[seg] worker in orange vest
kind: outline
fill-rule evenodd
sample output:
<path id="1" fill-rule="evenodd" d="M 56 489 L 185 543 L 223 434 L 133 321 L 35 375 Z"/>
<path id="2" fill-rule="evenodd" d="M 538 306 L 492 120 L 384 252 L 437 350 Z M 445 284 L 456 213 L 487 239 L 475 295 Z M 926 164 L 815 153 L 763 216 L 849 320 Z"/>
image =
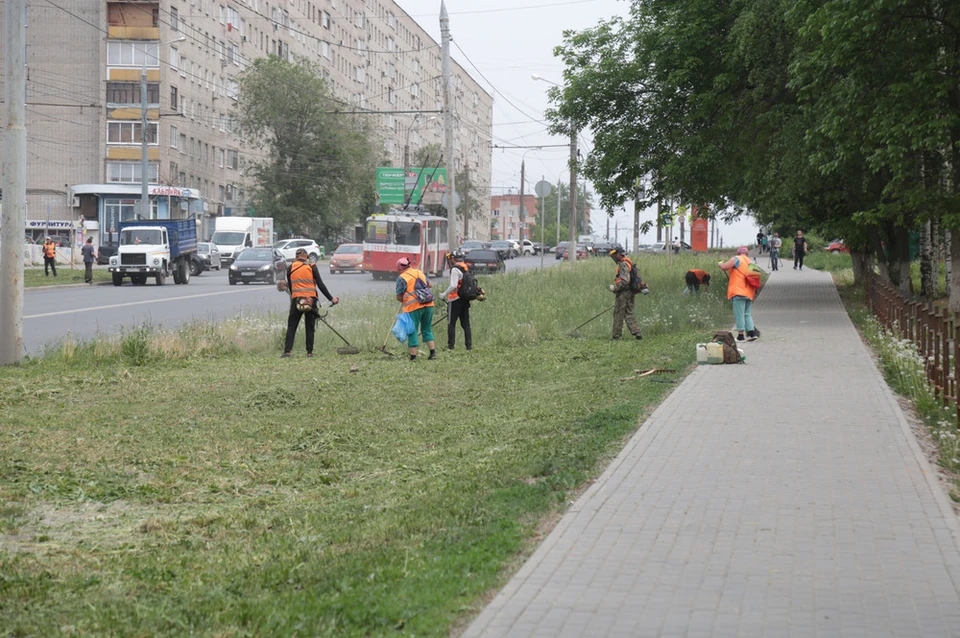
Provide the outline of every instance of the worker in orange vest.
<path id="1" fill-rule="evenodd" d="M 749 250 L 745 245 L 737 249 L 737 255 L 724 262 L 718 262 L 718 266 L 727 273 L 729 278 L 728 285 L 727 298 L 732 302 L 734 317 L 738 334 L 736 341 L 754 341 L 759 337 L 752 316 L 752 304 L 757 291 L 747 283 L 747 268 L 751 262 L 748 255 Z"/>
<path id="2" fill-rule="evenodd" d="M 409 356 L 411 361 L 416 359 L 419 345 L 418 332 L 429 349 L 429 360 L 437 359 L 434 338 L 432 331 L 432 323 L 434 311 L 434 303 L 431 289 L 432 284 L 423 272 L 413 267 L 409 259 L 404 257 L 397 261 L 397 268 L 399 272 L 395 287 L 396 298 L 402 304 L 401 312 L 409 314 L 413 322 L 414 330 L 408 337 Z"/>
<path id="3" fill-rule="evenodd" d="M 290 357 L 301 315 L 304 317 L 307 358 L 313 356 L 316 320 L 319 307 L 318 290 L 334 305 L 339 304 L 339 297 L 331 296 L 323 281 L 315 264 L 310 264 L 307 251 L 300 247 L 295 254 L 295 261 L 287 268 L 285 285 L 281 281 L 279 288 L 288 290 L 291 297 L 291 303 L 288 320 L 283 358 Z"/>
<path id="4" fill-rule="evenodd" d="M 45 241 L 42 247 L 44 258 L 45 276 L 49 276 L 50 271 L 52 268 L 53 276 L 57 277 L 55 257 L 56 257 L 56 244 L 52 241 L 50 237 L 46 237 Z"/>
<path id="5" fill-rule="evenodd" d="M 711 277 L 709 274 L 702 270 L 696 269 L 690 269 L 685 274 L 686 289 L 685 294 L 699 294 L 700 287 L 702 284 L 705 288 L 709 288 Z"/>
<path id="6" fill-rule="evenodd" d="M 627 257 L 619 247 L 609 251 L 611 257 L 617 264 L 616 276 L 613 284 L 608 289 L 616 295 L 614 309 L 612 340 L 620 340 L 624 322 L 637 341 L 642 339 L 641 330 L 634 314 L 635 304 L 635 293 L 631 286 L 631 274 L 633 267 L 632 261 Z"/>

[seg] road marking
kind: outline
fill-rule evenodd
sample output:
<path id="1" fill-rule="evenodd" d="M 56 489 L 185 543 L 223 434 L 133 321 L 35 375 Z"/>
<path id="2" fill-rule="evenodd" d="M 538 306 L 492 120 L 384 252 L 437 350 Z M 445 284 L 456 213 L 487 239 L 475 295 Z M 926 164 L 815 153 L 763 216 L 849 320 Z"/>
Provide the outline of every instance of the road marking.
<path id="1" fill-rule="evenodd" d="M 61 315 L 95 311 L 134 306 L 197 298 L 249 292 L 253 290 L 233 290 L 213 293 L 206 293 L 167 298 L 131 302 L 94 307 L 83 308 L 30 315 L 24 316 L 23 319 L 42 318 Z"/>

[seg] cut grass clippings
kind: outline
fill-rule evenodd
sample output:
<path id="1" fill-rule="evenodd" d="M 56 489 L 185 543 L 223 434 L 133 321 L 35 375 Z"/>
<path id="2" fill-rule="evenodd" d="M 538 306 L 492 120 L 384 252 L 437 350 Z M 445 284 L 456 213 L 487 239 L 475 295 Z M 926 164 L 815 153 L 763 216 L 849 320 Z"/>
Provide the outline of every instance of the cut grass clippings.
<path id="1" fill-rule="evenodd" d="M 318 324 L 317 358 L 304 359 L 301 334 L 292 359 L 279 359 L 285 317 L 250 316 L 220 325 L 195 324 L 169 333 L 147 326 L 92 342 L 52 345 L 44 357 L 0 370 L 0 595 L 0 635 L 309 635 L 334 636 L 446 635 L 479 610 L 488 591 L 501 585 L 531 548 L 532 539 L 604 465 L 673 386 L 648 379 L 618 381 L 638 368 L 691 369 L 697 342 L 731 321 L 721 285 L 698 298 L 680 295 L 686 268 L 715 269 L 716 256 L 679 258 L 669 268 L 662 255 L 637 260 L 654 294 L 637 298 L 637 314 L 645 328 L 644 341 L 611 342 L 609 313 L 567 338 L 566 332 L 614 302 L 607 289 L 615 268 L 607 259 L 531 273 L 481 279 L 490 301 L 473 304 L 474 350 L 441 351 L 438 361 L 407 361 L 403 348 L 390 336 L 394 358 L 377 352 L 396 306 L 391 300 L 371 299 L 333 309 L 329 320 L 363 351 L 354 357 L 332 355 L 339 341 Z"/>

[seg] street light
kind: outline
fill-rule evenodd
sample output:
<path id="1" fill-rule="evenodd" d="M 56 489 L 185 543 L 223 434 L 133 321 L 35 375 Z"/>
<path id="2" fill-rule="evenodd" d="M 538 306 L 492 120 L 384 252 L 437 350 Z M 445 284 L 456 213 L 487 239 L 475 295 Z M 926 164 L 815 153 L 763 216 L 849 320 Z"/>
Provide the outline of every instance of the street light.
<path id="1" fill-rule="evenodd" d="M 542 147 L 536 147 L 529 149 L 522 154 L 521 163 L 520 196 L 518 210 L 518 234 L 522 253 L 523 248 L 522 244 L 523 238 L 524 198 L 525 180 L 525 156 L 530 152 L 537 150 L 542 150 Z"/>
<path id="2" fill-rule="evenodd" d="M 416 114 L 412 125 L 407 128 L 403 152 L 403 160 L 404 200 L 404 204 L 407 205 L 407 174 L 409 171 L 409 143 L 410 135 L 413 130 L 418 129 L 421 124 L 425 124 L 437 119 L 437 116 L 432 116 L 421 122 L 419 120 L 419 114 Z"/>
<path id="3" fill-rule="evenodd" d="M 147 48 L 144 46 L 141 74 L 141 183 L 141 219 L 150 219 L 149 190 L 149 166 L 148 155 L 149 137 L 147 103 Z M 180 33 L 176 39 L 156 43 L 156 55 L 158 74 L 160 66 L 160 46 L 167 45 L 186 40 L 185 33 Z M 158 149 L 159 147 L 159 120 L 158 122 Z"/>
<path id="4" fill-rule="evenodd" d="M 568 260 L 575 263 L 576 257 L 576 186 L 577 138 L 577 130 L 573 118 L 570 121 L 570 158 L 569 162 L 570 176 L 570 209 L 569 232 Z M 555 86 L 560 87 L 562 86 L 537 74 L 532 74 L 531 77 L 534 81 L 543 81 Z"/>

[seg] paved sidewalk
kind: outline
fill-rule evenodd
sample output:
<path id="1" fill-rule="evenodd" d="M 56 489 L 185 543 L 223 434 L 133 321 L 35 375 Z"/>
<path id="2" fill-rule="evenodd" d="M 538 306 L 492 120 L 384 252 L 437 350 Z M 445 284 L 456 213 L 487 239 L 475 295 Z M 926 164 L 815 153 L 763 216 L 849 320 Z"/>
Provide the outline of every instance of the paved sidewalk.
<path id="1" fill-rule="evenodd" d="M 531 558 L 466 631 L 465 637 L 593 636 L 960 636 L 960 527 L 931 467 L 923 458 L 900 409 L 846 315 L 828 274 L 788 267 L 773 274 L 753 312 L 764 338 L 745 345 L 747 366 L 701 366 L 652 414 L 601 477 L 574 505 Z"/>

